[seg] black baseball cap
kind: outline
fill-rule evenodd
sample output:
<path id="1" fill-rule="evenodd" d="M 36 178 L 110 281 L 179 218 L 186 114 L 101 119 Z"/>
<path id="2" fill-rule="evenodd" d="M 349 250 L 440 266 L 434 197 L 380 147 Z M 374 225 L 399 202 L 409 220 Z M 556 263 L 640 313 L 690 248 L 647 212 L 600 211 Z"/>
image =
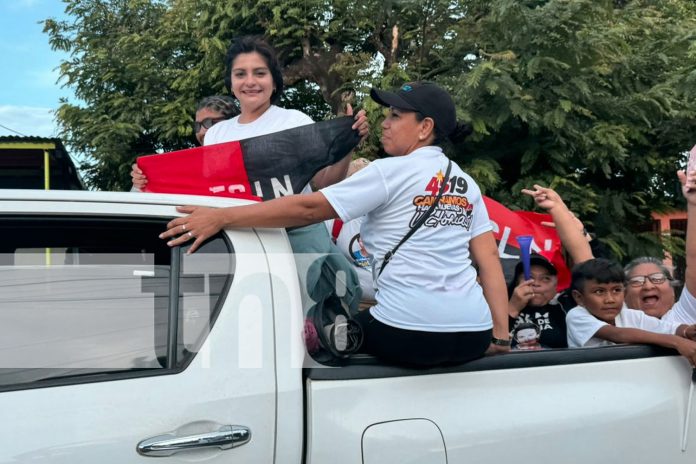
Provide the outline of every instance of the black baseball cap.
<path id="1" fill-rule="evenodd" d="M 454 131 L 457 125 L 455 104 L 448 92 L 432 82 L 424 81 L 409 82 L 402 85 L 397 92 L 390 92 L 373 88 L 370 92 L 372 99 L 380 105 L 400 109 L 420 112 L 423 116 L 432 118 L 437 129 L 442 133 L 448 136 Z"/>
<path id="2" fill-rule="evenodd" d="M 553 265 L 548 259 L 541 255 L 536 253 L 532 253 L 530 257 L 530 266 L 536 265 L 544 268 L 552 275 L 557 275 L 557 269 Z M 512 283 L 515 285 L 519 277 L 523 272 L 523 265 L 521 261 L 516 264 L 514 271 Z"/>

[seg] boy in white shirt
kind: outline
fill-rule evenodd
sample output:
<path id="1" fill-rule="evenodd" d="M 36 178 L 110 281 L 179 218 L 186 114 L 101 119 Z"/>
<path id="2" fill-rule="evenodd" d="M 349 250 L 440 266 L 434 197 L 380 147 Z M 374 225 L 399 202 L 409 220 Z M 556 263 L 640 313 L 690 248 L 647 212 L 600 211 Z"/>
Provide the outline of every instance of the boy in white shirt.
<path id="1" fill-rule="evenodd" d="M 692 365 L 696 365 L 696 325 L 674 324 L 649 316 L 642 311 L 626 308 L 624 304 L 624 276 L 622 267 L 617 263 L 606 259 L 598 258 L 581 263 L 573 268 L 571 288 L 573 296 L 578 306 L 570 310 L 566 318 L 568 342 L 569 347 L 586 347 L 606 345 L 617 343 L 638 343 L 653 344 L 675 349 L 689 360 Z"/>

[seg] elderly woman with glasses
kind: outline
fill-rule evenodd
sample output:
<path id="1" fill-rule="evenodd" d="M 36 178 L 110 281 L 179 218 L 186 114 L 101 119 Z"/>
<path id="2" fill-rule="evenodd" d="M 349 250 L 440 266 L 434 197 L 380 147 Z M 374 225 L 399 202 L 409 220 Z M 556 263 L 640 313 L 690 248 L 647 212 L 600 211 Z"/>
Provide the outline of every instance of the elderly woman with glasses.
<path id="1" fill-rule="evenodd" d="M 660 259 L 652 257 L 642 257 L 634 259 L 624 268 L 627 281 L 625 300 L 627 307 L 643 310 L 646 314 L 671 322 L 691 324 L 696 322 L 696 264 L 696 171 L 688 172 L 688 178 L 684 170 L 677 173 L 682 185 L 682 191 L 687 203 L 686 262 L 685 285 L 679 300 L 675 302 L 675 292 L 674 287 L 679 284 L 673 278 L 669 270 Z"/>
<path id="2" fill-rule="evenodd" d="M 195 136 L 199 144 L 203 145 L 205 135 L 212 126 L 217 123 L 234 117 L 239 114 L 239 110 L 233 98 L 229 96 L 221 96 L 217 95 L 203 98 L 197 105 L 193 127 Z"/>

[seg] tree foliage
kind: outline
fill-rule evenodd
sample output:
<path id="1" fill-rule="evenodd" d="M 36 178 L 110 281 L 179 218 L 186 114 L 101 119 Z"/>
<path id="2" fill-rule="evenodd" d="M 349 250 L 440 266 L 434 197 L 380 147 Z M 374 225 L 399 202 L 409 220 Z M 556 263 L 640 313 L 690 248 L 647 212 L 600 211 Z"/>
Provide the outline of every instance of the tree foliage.
<path id="1" fill-rule="evenodd" d="M 510 0 L 491 3 L 460 23 L 459 36 L 473 39 L 452 41 L 449 55 L 459 60 L 460 72 L 441 77 L 456 93 L 463 117 L 473 122 L 476 139 L 461 152 L 463 159 L 480 158 L 495 161 L 500 181 L 489 187 L 489 193 L 510 205 L 529 209 L 532 203 L 518 194 L 521 188 L 538 183 L 556 188 L 620 258 L 647 252 L 656 253 L 659 243 L 653 233 L 636 233 L 646 229 L 652 211 L 660 211 L 675 205 L 676 180 L 675 171 L 694 140 L 696 118 L 693 81 L 696 21 L 693 2 L 665 1 L 628 1 L 616 6 L 615 2 L 591 0 L 525 1 Z"/>
<path id="2" fill-rule="evenodd" d="M 66 143 L 89 156 L 88 179 L 93 188 L 124 189 L 130 186 L 128 173 L 135 156 L 187 147 L 194 143 L 190 126 L 195 101 L 206 95 L 225 93 L 223 57 L 232 38 L 244 34 L 262 34 L 276 47 L 285 66 L 286 90 L 282 105 L 303 110 L 318 120 L 340 111 L 346 102 L 359 103 L 368 110 L 373 130 L 361 153 L 370 157 L 379 156 L 380 109 L 366 97 L 371 86 L 389 88 L 414 79 L 433 79 L 452 91 L 461 119 L 471 122 L 475 131 L 470 140 L 450 152 L 479 182 L 486 193 L 514 208 L 531 209 L 532 205 L 519 191 L 536 183 L 555 187 L 588 225 L 621 257 L 657 252 L 660 240 L 646 229 L 651 213 L 680 204 L 674 171 L 694 141 L 696 119 L 696 4 L 687 0 L 252 0 L 65 0 L 68 21 L 47 20 L 44 25 L 53 47 L 70 52 L 70 58 L 60 66 L 63 83 L 76 91 L 77 103 L 63 102 L 57 114 Z"/>

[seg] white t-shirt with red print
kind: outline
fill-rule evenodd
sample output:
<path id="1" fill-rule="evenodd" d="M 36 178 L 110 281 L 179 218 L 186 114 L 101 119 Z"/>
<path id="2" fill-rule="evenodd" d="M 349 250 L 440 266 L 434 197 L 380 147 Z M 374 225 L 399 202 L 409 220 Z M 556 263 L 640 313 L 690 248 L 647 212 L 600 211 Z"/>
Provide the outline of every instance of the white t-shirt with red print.
<path id="1" fill-rule="evenodd" d="M 370 257 L 375 283 L 377 304 L 371 308 L 372 315 L 383 323 L 403 329 L 438 332 L 480 331 L 492 328 L 490 309 L 476 280 L 476 272 L 471 263 L 468 243 L 472 238 L 493 230 L 479 188 L 472 178 L 453 163 L 446 190 L 438 206 L 419 229 L 401 246 L 381 275 L 377 277 L 385 254 L 396 246 L 435 199 L 447 168 L 448 160 L 439 147 L 429 146 L 418 149 L 407 155 L 377 160 L 344 181 L 321 190 L 340 218 L 345 222 L 366 215 L 361 230 L 361 238 Z"/>

